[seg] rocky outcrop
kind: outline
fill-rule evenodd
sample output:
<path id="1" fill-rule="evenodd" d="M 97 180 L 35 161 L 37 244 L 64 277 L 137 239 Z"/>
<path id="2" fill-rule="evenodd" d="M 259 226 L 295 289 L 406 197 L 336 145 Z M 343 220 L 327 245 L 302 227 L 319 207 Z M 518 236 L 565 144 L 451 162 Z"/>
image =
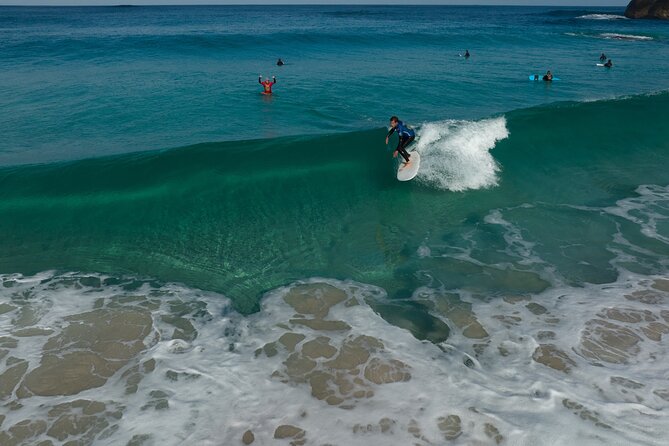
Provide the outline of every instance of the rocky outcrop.
<path id="1" fill-rule="evenodd" d="M 638 18 L 651 19 L 662 19 L 669 20 L 669 0 L 632 0 L 628 5 L 625 12 L 625 16 L 629 18 L 640 19 Z"/>

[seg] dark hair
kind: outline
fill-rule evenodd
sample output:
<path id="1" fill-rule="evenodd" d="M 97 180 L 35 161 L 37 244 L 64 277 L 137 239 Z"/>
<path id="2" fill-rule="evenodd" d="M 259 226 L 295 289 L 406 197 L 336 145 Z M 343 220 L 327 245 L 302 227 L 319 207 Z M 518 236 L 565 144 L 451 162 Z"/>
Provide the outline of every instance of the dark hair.
<path id="1" fill-rule="evenodd" d="M 391 116 L 390 120 L 391 122 L 395 122 L 399 121 L 398 117 L 396 116 Z"/>

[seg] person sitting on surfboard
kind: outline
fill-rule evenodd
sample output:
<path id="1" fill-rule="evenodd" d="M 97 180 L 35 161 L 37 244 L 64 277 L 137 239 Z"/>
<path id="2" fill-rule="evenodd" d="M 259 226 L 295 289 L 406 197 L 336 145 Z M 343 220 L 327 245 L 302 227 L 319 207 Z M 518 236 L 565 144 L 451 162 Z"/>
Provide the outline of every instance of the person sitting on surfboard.
<path id="1" fill-rule="evenodd" d="M 277 61 L 277 66 L 283 66 L 284 64 L 284 63 L 280 57 Z"/>
<path id="2" fill-rule="evenodd" d="M 549 82 L 551 82 L 553 80 L 553 76 L 550 70 L 548 70 L 546 74 L 546 75 L 543 76 L 543 80 Z"/>
<path id="3" fill-rule="evenodd" d="M 260 74 L 259 77 L 258 82 L 262 85 L 264 90 L 261 94 L 270 95 L 272 94 L 272 86 L 277 82 L 275 76 L 272 77 L 272 81 L 269 80 L 269 78 L 264 81 L 262 81 L 262 77 Z"/>
<path id="4" fill-rule="evenodd" d="M 470 54 L 468 50 L 467 49 L 463 57 L 468 58 L 470 57 Z"/>
<path id="5" fill-rule="evenodd" d="M 609 59 L 608 60 L 604 65 L 604 67 L 609 68 L 611 68 L 613 66 L 612 61 L 613 60 Z"/>
<path id="6" fill-rule="evenodd" d="M 395 116 L 390 117 L 390 123 L 391 127 L 386 138 L 386 145 L 388 144 L 389 138 L 394 132 L 398 132 L 399 139 L 397 147 L 393 153 L 393 157 L 397 157 L 398 153 L 402 156 L 407 164 L 410 162 L 410 155 L 406 149 L 415 139 L 415 131 L 407 126 Z"/>
<path id="7" fill-rule="evenodd" d="M 603 53 L 602 53 L 599 58 L 601 62 L 605 62 L 603 61 L 607 60 L 607 56 Z"/>

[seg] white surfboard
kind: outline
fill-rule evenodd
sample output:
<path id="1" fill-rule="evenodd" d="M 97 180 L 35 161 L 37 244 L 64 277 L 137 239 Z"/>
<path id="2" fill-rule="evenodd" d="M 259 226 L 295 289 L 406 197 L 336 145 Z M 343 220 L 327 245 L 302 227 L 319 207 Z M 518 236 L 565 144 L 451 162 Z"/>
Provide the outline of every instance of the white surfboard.
<path id="1" fill-rule="evenodd" d="M 416 151 L 410 152 L 410 159 L 409 163 L 405 163 L 403 158 L 399 154 L 400 160 L 400 164 L 397 173 L 397 179 L 400 181 L 409 181 L 413 179 L 417 174 L 419 170 L 420 166 L 420 154 Z"/>

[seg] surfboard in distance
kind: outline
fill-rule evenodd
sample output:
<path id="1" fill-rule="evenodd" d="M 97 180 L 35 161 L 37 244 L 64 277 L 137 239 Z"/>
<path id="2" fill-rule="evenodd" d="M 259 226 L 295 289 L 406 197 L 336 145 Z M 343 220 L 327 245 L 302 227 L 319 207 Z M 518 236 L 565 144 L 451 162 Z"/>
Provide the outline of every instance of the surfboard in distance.
<path id="1" fill-rule="evenodd" d="M 400 181 L 409 181 L 413 179 L 417 174 L 419 170 L 420 166 L 420 154 L 416 151 L 412 151 L 410 154 L 410 160 L 408 164 L 405 164 L 402 158 L 397 172 L 397 179 Z"/>
<path id="2" fill-rule="evenodd" d="M 542 75 L 534 74 L 536 75 L 531 75 L 529 76 L 529 80 L 534 81 L 543 80 L 543 75 Z M 558 81 L 561 79 L 557 77 L 553 77 L 552 81 Z"/>

